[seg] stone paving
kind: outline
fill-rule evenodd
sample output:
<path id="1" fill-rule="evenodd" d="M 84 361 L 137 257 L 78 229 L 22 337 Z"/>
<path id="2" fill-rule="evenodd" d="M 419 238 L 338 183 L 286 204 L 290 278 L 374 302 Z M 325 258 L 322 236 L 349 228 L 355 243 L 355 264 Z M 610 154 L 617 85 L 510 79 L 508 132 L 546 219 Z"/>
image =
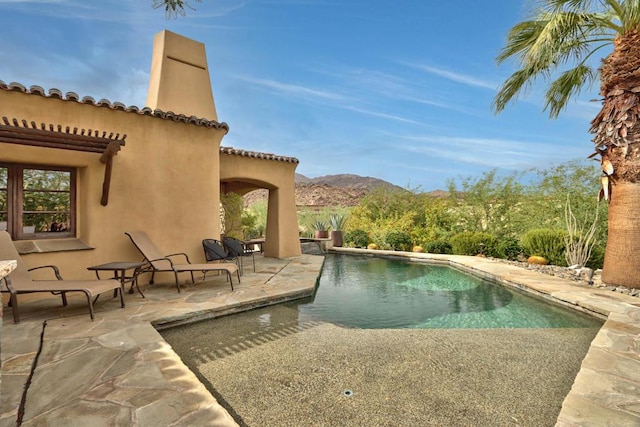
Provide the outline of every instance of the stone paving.
<path id="1" fill-rule="evenodd" d="M 237 425 L 156 331 L 176 324 L 209 318 L 311 295 L 324 259 L 320 256 L 304 255 L 289 259 L 256 258 L 256 273 L 247 267 L 241 284 L 232 292 L 222 276 L 208 277 L 206 283 L 184 286 L 180 295 L 171 283 L 142 286 L 146 299 L 135 293 L 126 295 L 126 309 L 119 308 L 118 298 L 103 297 L 96 303 L 96 320 L 91 322 L 82 299 L 70 298 L 70 306 L 60 307 L 57 297 L 21 303 L 21 323 L 13 324 L 10 307 L 5 309 L 1 341 L 2 377 L 0 399 L 0 427 L 16 425 L 18 419 L 25 426 L 109 426 L 116 425 L 149 426 L 207 425 L 216 426 Z M 640 426 L 640 300 L 636 298 L 579 284 L 484 258 L 376 251 L 376 255 L 409 257 L 418 261 L 429 260 L 449 263 L 506 285 L 525 290 L 539 296 L 598 316 L 606 321 L 594 340 L 571 390 L 565 399 L 557 422 L 557 426 Z M 343 252 L 365 252 L 353 249 L 334 249 Z"/>
<path id="2" fill-rule="evenodd" d="M 323 257 L 304 255 L 290 259 L 256 258 L 256 274 L 247 266 L 241 282 L 232 293 L 224 276 L 207 276 L 207 282 L 183 286 L 180 294 L 172 283 L 142 287 L 146 299 L 137 294 L 126 294 L 126 308 L 119 308 L 119 298 L 103 295 L 96 305 L 96 320 L 90 321 L 83 298 L 69 297 L 69 306 L 61 308 L 57 297 L 21 303 L 21 323 L 12 323 L 10 308 L 5 308 L 1 347 L 2 351 L 2 391 L 0 399 L 0 426 L 13 426 L 21 416 L 23 426 L 158 426 L 187 425 L 227 426 L 236 424 L 162 338 L 156 329 L 187 321 L 200 320 L 268 304 L 312 295 L 322 264 Z M 28 381 L 36 356 L 37 362 L 26 396 L 23 415 L 19 410 L 23 390 Z"/>

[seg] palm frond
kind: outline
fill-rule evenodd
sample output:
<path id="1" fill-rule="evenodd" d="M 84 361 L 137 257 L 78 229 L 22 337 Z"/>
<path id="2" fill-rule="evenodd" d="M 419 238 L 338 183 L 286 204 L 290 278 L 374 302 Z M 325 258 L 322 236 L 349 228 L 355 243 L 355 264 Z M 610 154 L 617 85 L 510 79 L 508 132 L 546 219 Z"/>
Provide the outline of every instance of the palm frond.
<path id="1" fill-rule="evenodd" d="M 520 93 L 527 90 L 533 83 L 537 74 L 536 70 L 525 68 L 513 73 L 500 87 L 492 103 L 492 109 L 496 112 L 500 112 L 504 110 L 508 103 L 517 99 Z"/>
<path id="2" fill-rule="evenodd" d="M 637 29 L 640 24 L 640 2 L 633 0 L 621 2 L 620 6 L 619 18 L 624 32 L 631 30 Z M 607 0 L 607 3 L 620 3 L 614 0 Z"/>
<path id="3" fill-rule="evenodd" d="M 640 12 L 640 2 L 636 0 L 628 1 L 622 4 L 615 0 L 542 0 L 539 7 L 532 18 L 515 25 L 508 34 L 506 44 L 497 57 L 497 63 L 502 63 L 509 59 L 515 60 L 520 68 L 502 84 L 493 101 L 492 108 L 497 112 L 502 111 L 509 102 L 515 99 L 539 77 L 551 82 L 547 90 L 545 110 L 548 109 L 551 117 L 556 117 L 564 108 L 570 98 L 578 94 L 581 86 L 588 80 L 590 84 L 597 76 L 597 71 L 585 65 L 588 58 L 605 44 L 611 43 L 622 29 L 619 16 L 621 10 L 629 10 L 629 14 Z M 551 81 L 558 72 L 562 72 L 558 78 Z M 567 71 L 562 71 L 568 67 L 574 67 Z M 627 6 L 632 2 L 637 6 Z"/>
<path id="4" fill-rule="evenodd" d="M 559 114 L 566 106 L 569 100 L 580 93 L 581 88 L 586 84 L 592 84 L 597 78 L 597 71 L 590 67 L 584 64 L 579 64 L 578 66 L 563 73 L 554 81 L 551 84 L 545 95 L 546 103 L 543 110 L 549 109 L 550 117 L 557 118 Z"/>
<path id="5" fill-rule="evenodd" d="M 543 3 L 547 6 L 546 9 L 551 10 L 555 9 L 556 10 L 590 10 L 593 4 L 593 0 L 545 0 L 541 3 Z"/>
<path id="6" fill-rule="evenodd" d="M 509 32 L 507 38 L 508 42 L 496 59 L 499 64 L 513 57 L 519 57 L 526 54 L 528 52 L 538 39 L 546 24 L 546 22 L 539 20 L 533 20 L 529 21 L 525 21 L 515 25 Z"/>

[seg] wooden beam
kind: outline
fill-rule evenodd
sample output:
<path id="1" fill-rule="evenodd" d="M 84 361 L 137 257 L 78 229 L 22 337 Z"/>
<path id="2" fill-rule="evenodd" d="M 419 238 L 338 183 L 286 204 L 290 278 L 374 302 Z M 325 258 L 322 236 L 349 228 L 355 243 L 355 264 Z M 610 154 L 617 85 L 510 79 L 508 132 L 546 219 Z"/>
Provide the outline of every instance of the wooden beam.
<path id="1" fill-rule="evenodd" d="M 112 141 L 107 147 L 101 156 L 100 161 L 105 164 L 105 173 L 103 182 L 101 204 L 102 206 L 106 206 L 108 203 L 112 168 L 113 158 L 118 152 L 121 148 L 120 144 L 116 141 Z"/>

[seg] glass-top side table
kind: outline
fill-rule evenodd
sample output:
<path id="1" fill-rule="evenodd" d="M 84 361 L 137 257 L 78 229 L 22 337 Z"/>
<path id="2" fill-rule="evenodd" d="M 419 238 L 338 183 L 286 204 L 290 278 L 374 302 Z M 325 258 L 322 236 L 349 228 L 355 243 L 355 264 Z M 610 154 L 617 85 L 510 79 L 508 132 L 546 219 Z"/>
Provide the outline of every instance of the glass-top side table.
<path id="1" fill-rule="evenodd" d="M 142 268 L 147 264 L 143 262 L 111 262 L 103 264 L 88 267 L 87 269 L 95 272 L 98 279 L 100 279 L 100 271 L 112 271 L 114 279 L 119 280 L 121 284 L 121 292 L 124 292 L 126 284 L 130 282 L 131 286 L 128 292 L 132 295 L 134 286 L 143 298 L 145 298 L 144 294 L 139 288 L 137 279 L 139 274 L 143 273 L 146 269 Z M 127 271 L 133 270 L 131 274 L 127 276 Z"/>

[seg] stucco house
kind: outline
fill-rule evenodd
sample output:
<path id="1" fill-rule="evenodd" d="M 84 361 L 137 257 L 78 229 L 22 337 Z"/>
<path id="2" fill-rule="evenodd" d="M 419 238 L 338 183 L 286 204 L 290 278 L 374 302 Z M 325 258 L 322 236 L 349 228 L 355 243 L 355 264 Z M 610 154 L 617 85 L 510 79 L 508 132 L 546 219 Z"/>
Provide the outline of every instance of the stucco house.
<path id="1" fill-rule="evenodd" d="M 124 233 L 131 230 L 145 230 L 159 247 L 168 253 L 185 251 L 196 263 L 204 260 L 201 242 L 203 238 L 219 238 L 221 230 L 219 214 L 220 192 L 234 191 L 243 194 L 257 188 L 269 188 L 268 215 L 264 255 L 270 257 L 292 257 L 300 254 L 294 195 L 294 175 L 298 162 L 295 158 L 222 147 L 220 142 L 230 129 L 226 123 L 218 121 L 204 45 L 169 31 L 162 31 L 155 36 L 147 103 L 143 108 L 61 92 L 56 89 L 45 90 L 37 86 L 25 87 L 18 83 L 0 83 L 0 229 L 7 229 L 28 265 L 57 264 L 67 278 L 93 278 L 86 266 L 113 261 L 139 261 L 141 257 Z"/>

